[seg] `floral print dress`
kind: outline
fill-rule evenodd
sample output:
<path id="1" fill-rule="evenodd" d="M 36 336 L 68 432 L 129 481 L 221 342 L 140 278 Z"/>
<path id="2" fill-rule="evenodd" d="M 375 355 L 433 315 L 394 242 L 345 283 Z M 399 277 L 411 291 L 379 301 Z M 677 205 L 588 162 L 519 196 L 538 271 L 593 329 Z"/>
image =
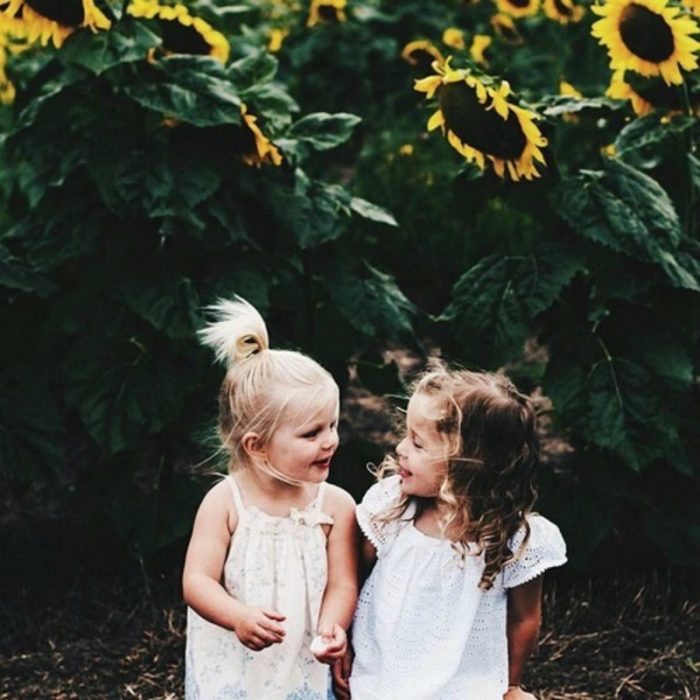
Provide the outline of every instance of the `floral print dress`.
<path id="1" fill-rule="evenodd" d="M 246 604 L 275 610 L 286 616 L 284 641 L 261 651 L 253 651 L 244 646 L 233 632 L 208 622 L 190 608 L 188 612 L 185 689 L 187 700 L 324 700 L 331 696 L 329 667 L 317 661 L 309 648 L 315 632 L 327 579 L 326 533 L 321 525 L 333 523 L 333 519 L 321 510 L 326 483 L 321 484 L 315 499 L 303 510 L 292 508 L 287 517 L 272 516 L 254 506 L 245 506 L 234 475 L 227 476 L 238 515 L 238 524 L 233 534 L 223 573 L 223 586 L 236 599 Z"/>

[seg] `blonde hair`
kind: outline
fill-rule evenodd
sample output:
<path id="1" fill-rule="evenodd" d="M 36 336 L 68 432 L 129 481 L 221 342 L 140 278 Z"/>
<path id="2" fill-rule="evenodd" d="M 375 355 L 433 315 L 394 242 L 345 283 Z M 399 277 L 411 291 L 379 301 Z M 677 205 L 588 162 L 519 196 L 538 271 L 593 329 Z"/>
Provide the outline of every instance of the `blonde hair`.
<path id="1" fill-rule="evenodd" d="M 227 371 L 219 391 L 219 415 L 218 430 L 223 449 L 229 454 L 228 468 L 230 472 L 252 464 L 242 444 L 243 435 L 250 432 L 257 433 L 262 444 L 267 444 L 283 418 L 291 412 L 297 414 L 300 426 L 311 419 L 322 409 L 334 406 L 337 412 L 339 397 L 338 387 L 330 373 L 309 357 L 296 351 L 270 349 L 267 329 L 264 321 L 256 309 L 238 295 L 232 300 L 221 299 L 208 308 L 216 319 L 199 332 L 201 341 L 214 349 L 217 360 L 226 363 Z M 298 483 L 284 477 L 270 464 L 262 467 L 277 478 L 290 483 Z"/>
<path id="2" fill-rule="evenodd" d="M 436 429 L 446 442 L 447 471 L 439 491 L 439 497 L 446 506 L 446 514 L 441 524 L 444 531 L 449 530 L 453 545 L 461 557 L 483 554 L 485 565 L 479 585 L 484 590 L 490 589 L 496 576 L 515 556 L 508 545 L 512 536 L 523 526 L 525 535 L 520 551 L 529 538 L 530 530 L 526 517 L 535 502 L 534 470 L 538 459 L 538 444 L 535 415 L 528 397 L 520 393 L 506 376 L 499 374 L 447 369 L 441 362 L 424 374 L 414 383 L 413 394 L 431 396 L 437 409 L 436 415 L 424 417 L 433 421 Z M 412 498 L 404 495 L 397 505 L 378 517 L 384 521 L 398 519 L 404 515 Z M 378 477 L 397 471 L 396 460 L 389 455 L 380 466 Z M 424 504 L 417 499 L 418 515 Z"/>

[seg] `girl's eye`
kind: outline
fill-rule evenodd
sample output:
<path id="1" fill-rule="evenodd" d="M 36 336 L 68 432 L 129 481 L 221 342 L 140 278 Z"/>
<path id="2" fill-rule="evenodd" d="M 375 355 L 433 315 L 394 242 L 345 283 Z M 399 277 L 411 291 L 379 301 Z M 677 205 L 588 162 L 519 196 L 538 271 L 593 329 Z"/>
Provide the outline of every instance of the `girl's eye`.
<path id="1" fill-rule="evenodd" d="M 306 433 L 302 434 L 302 437 L 311 439 L 317 436 L 319 432 L 319 429 L 315 429 Z"/>
<path id="2" fill-rule="evenodd" d="M 412 440 L 412 444 L 418 449 L 422 449 L 423 446 L 415 441 L 416 440 Z"/>

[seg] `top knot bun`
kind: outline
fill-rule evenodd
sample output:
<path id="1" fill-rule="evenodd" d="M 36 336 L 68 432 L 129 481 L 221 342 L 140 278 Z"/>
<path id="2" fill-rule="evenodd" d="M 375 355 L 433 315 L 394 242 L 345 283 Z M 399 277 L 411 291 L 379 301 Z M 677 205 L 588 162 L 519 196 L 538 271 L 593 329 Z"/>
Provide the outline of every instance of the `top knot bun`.
<path id="1" fill-rule="evenodd" d="M 226 363 L 229 368 L 235 364 L 261 351 L 269 349 L 269 340 L 264 320 L 253 306 L 239 296 L 235 296 L 232 300 L 219 299 L 216 303 L 206 308 L 215 315 L 215 320 L 198 332 L 202 343 L 214 349 L 218 361 Z"/>

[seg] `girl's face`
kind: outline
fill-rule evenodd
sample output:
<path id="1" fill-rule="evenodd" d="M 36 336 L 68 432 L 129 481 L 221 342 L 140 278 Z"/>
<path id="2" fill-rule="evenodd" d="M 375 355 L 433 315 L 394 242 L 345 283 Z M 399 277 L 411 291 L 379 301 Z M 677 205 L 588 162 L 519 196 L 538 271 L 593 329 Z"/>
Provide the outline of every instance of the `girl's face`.
<path id="1" fill-rule="evenodd" d="M 436 400 L 424 394 L 414 394 L 409 401 L 406 419 L 406 435 L 396 448 L 399 466 L 399 474 L 402 480 L 401 487 L 404 493 L 411 496 L 432 497 L 437 496 L 448 467 L 447 450 L 447 443 L 435 427 L 435 420 L 429 417 L 438 415 L 438 408 Z"/>
<path id="2" fill-rule="evenodd" d="M 272 466 L 291 480 L 318 483 L 327 479 L 331 459 L 338 446 L 337 420 L 338 416 L 338 404 L 328 407 L 311 416 L 290 415 L 282 419 L 272 436 L 265 450 L 267 459 Z"/>

